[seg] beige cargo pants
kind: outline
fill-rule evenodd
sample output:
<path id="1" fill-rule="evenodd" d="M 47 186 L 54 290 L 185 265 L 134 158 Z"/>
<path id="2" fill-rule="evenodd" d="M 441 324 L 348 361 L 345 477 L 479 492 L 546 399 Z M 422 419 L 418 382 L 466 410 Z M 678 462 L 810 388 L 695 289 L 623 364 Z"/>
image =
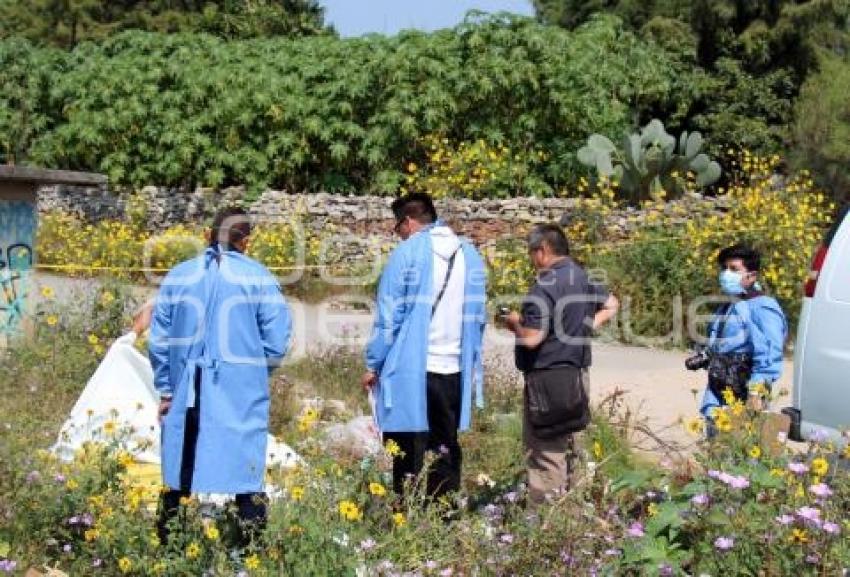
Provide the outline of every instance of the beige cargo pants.
<path id="1" fill-rule="evenodd" d="M 523 398 L 523 443 L 528 477 L 529 505 L 544 503 L 547 495 L 556 495 L 570 489 L 574 484 L 579 457 L 584 453 L 582 449 L 583 433 L 569 433 L 553 438 L 542 439 L 535 436 L 528 419 L 528 406 L 527 399 Z M 581 373 L 582 384 L 589 399 L 589 372 L 585 368 Z"/>

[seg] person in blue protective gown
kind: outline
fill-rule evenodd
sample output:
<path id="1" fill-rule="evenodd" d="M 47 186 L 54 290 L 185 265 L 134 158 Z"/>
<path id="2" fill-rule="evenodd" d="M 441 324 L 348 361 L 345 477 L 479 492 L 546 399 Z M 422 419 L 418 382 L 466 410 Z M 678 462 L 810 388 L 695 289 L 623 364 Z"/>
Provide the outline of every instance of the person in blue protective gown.
<path id="1" fill-rule="evenodd" d="M 763 293 L 758 282 L 758 273 L 761 267 L 761 260 L 758 251 L 743 245 L 734 245 L 721 250 L 718 257 L 720 289 L 730 299 L 717 309 L 708 327 L 708 353 L 704 362 L 709 373 L 709 381 L 703 396 L 700 411 L 709 422 L 709 432 L 713 432 L 712 415 L 714 410 L 736 399 L 757 410 L 762 409 L 772 386 L 781 376 L 783 368 L 783 352 L 788 330 L 786 318 L 777 300 Z"/>
<path id="2" fill-rule="evenodd" d="M 166 542 L 170 522 L 178 513 L 180 499 L 194 493 L 235 494 L 237 512 L 243 526 L 242 540 L 250 539 L 265 524 L 266 504 L 263 489 L 269 416 L 269 375 L 282 361 L 288 349 L 291 330 L 290 313 L 278 282 L 262 265 L 244 255 L 252 225 L 242 208 L 223 209 L 214 219 L 208 248 L 199 256 L 175 266 L 164 279 L 156 299 L 150 327 L 149 356 L 154 373 L 154 385 L 160 395 L 160 415 L 162 427 L 162 473 L 165 490 L 160 504 L 159 529 L 161 541 Z"/>
<path id="3" fill-rule="evenodd" d="M 482 340 L 486 319 L 485 299 L 486 275 L 482 257 L 470 243 L 456 235 L 437 215 L 431 197 L 424 193 L 413 193 L 396 200 L 391 206 L 396 220 L 395 230 L 403 240 L 392 252 L 380 278 L 373 331 L 365 352 L 366 372 L 361 382 L 366 389 L 374 388 L 376 420 L 386 442 L 392 440 L 400 450 L 393 463 L 393 487 L 398 494 L 403 493 L 405 480 L 420 473 L 425 462 L 425 454 L 430 451 L 435 459 L 427 473 L 427 494 L 434 498 L 459 489 L 462 456 L 457 433 L 470 427 L 473 397 L 479 407 L 483 404 Z"/>

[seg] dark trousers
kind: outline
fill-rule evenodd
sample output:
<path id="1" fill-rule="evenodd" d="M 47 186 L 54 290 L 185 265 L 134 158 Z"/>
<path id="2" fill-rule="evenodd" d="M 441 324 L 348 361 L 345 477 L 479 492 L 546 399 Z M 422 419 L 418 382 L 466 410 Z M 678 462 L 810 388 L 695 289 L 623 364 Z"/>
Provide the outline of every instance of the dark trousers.
<path id="1" fill-rule="evenodd" d="M 191 493 L 198 435 L 200 428 L 200 389 L 201 375 L 199 367 L 195 376 L 195 406 L 186 410 L 185 427 L 182 452 L 179 489 L 170 489 L 162 494 L 160 503 L 157 527 L 159 539 L 163 544 L 167 543 L 169 522 L 179 515 L 181 498 L 189 497 Z M 255 535 L 261 533 L 265 526 L 267 510 L 267 499 L 265 493 L 246 493 L 235 495 L 237 514 L 242 530 L 238 540 L 240 546 L 246 546 Z"/>
<path id="2" fill-rule="evenodd" d="M 432 497 L 439 497 L 460 488 L 462 456 L 457 433 L 460 422 L 461 400 L 461 373 L 446 375 L 427 372 L 427 413 L 429 430 L 425 432 L 388 432 L 384 434 L 384 441 L 391 440 L 398 444 L 402 454 L 393 459 L 393 488 L 398 495 L 403 494 L 405 480 L 417 476 L 423 468 L 426 450 L 434 453 L 435 459 L 427 473 L 427 494 Z"/>

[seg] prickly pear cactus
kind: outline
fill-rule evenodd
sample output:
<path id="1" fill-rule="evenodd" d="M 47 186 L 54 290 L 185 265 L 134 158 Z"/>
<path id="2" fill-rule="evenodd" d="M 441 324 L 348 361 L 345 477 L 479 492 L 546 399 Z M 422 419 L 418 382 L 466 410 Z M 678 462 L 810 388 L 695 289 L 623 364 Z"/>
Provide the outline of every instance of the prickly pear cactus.
<path id="1" fill-rule="evenodd" d="M 654 119 L 637 134 L 624 134 L 620 151 L 606 136 L 595 134 L 590 136 L 586 145 L 579 150 L 577 155 L 580 162 L 596 170 L 598 176 L 607 178 L 618 182 L 621 190 L 628 200 L 635 202 L 664 193 L 678 196 L 686 189 L 688 173 L 693 175 L 693 184 L 700 189 L 716 182 L 722 174 L 719 164 L 700 151 L 704 142 L 700 132 L 683 132 L 678 139 L 667 133 L 661 121 Z"/>

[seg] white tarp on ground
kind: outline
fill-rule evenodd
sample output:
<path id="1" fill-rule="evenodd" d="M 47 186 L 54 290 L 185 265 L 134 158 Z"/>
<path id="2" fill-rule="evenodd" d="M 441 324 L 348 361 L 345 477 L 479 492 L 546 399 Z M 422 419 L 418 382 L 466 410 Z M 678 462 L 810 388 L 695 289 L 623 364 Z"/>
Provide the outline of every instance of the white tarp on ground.
<path id="1" fill-rule="evenodd" d="M 106 424 L 114 425 L 119 438 L 124 438 L 123 431 L 132 431 L 128 439 L 122 442 L 124 448 L 134 456 L 136 462 L 160 465 L 160 429 L 157 416 L 158 396 L 153 386 L 153 373 L 148 359 L 133 347 L 137 336 L 132 332 L 116 340 L 87 384 L 63 426 L 53 450 L 62 459 L 71 460 L 76 452 L 87 441 L 109 442 L 111 435 L 103 430 Z M 267 467 L 291 467 L 301 460 L 288 445 L 278 442 L 269 434 L 267 453 Z"/>

